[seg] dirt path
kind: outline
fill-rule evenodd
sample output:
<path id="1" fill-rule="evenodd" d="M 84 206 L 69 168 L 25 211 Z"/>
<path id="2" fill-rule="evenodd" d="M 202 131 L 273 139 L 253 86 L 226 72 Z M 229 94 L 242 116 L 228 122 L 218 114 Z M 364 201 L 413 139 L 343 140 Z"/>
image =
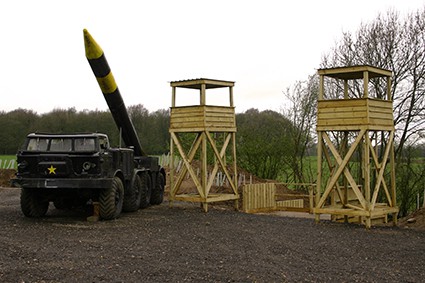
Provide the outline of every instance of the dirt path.
<path id="1" fill-rule="evenodd" d="M 387 227 L 367 230 L 362 226 L 339 224 L 324 221 L 316 225 L 313 220 L 271 215 L 252 215 L 212 207 L 208 213 L 203 213 L 197 205 L 179 205 L 171 209 L 165 204 L 126 214 L 115 221 L 87 222 L 83 211 L 58 211 L 51 207 L 46 218 L 37 220 L 25 218 L 19 210 L 19 189 L 0 189 L 0 282 L 250 282 L 423 282 L 425 275 L 425 231 Z"/>

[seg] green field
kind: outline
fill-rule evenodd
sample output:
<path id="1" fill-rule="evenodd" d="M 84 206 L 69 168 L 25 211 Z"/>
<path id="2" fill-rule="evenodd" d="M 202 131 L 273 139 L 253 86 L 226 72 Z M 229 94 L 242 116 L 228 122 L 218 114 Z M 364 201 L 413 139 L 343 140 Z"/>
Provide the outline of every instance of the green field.
<path id="1" fill-rule="evenodd" d="M 17 169 L 16 155 L 0 155 L 0 169 Z"/>

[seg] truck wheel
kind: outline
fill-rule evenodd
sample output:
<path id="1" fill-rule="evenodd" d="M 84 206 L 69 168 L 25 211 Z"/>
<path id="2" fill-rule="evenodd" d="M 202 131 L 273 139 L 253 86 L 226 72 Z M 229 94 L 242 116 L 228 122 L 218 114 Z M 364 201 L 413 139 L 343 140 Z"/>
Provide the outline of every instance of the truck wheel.
<path id="1" fill-rule="evenodd" d="M 100 210 L 100 217 L 105 220 L 115 219 L 119 216 L 122 210 L 123 205 L 124 189 L 123 183 L 119 177 L 114 177 L 112 184 L 112 186 L 101 191 L 99 198 Z"/>
<path id="2" fill-rule="evenodd" d="M 134 178 L 134 180 L 131 185 L 125 193 L 124 196 L 123 210 L 127 212 L 131 212 L 135 211 L 139 209 L 141 203 L 142 191 L 142 183 L 141 179 L 137 174 Z"/>
<path id="3" fill-rule="evenodd" d="M 48 210 L 49 204 L 48 200 L 44 199 L 41 195 L 32 189 L 24 188 L 23 188 L 21 192 L 20 203 L 23 214 L 27 217 L 35 218 L 44 216 L 47 212 Z"/>
<path id="4" fill-rule="evenodd" d="M 144 208 L 148 207 L 150 203 L 152 190 L 151 187 L 151 179 L 149 174 L 145 173 L 141 175 L 141 185 L 142 183 L 141 190 L 141 199 L 140 208 Z"/>
<path id="5" fill-rule="evenodd" d="M 151 201 L 150 199 L 150 204 L 154 205 L 158 205 L 162 203 L 163 201 L 164 194 L 165 180 L 164 176 L 160 171 L 157 175 L 157 178 L 155 183 L 155 187 L 152 192 Z"/>

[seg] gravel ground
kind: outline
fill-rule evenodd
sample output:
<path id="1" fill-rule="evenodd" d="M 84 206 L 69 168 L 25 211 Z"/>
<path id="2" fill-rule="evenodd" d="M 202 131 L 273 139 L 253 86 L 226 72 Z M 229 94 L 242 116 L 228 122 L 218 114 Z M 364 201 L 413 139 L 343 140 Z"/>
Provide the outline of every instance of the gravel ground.
<path id="1" fill-rule="evenodd" d="M 197 205 L 179 204 L 172 208 L 166 203 L 132 213 L 123 214 L 119 219 L 111 221 L 87 222 L 85 211 L 57 211 L 51 205 L 47 217 L 40 219 L 28 219 L 23 216 L 19 207 L 19 189 L 0 188 L 0 282 L 226 282 L 425 282 L 425 231 L 392 227 L 383 227 L 367 230 L 362 226 L 324 221 L 316 225 L 312 219 L 264 215 L 245 214 L 215 206 L 206 214 Z"/>

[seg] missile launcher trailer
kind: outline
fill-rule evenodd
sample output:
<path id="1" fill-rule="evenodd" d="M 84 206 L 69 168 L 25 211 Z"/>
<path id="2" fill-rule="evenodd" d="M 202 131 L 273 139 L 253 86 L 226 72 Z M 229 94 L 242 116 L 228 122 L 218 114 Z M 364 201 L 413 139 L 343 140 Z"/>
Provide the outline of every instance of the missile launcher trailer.
<path id="1" fill-rule="evenodd" d="M 102 50 L 88 32 L 84 29 L 86 56 L 94 73 L 117 126 L 127 147 L 123 148 L 114 148 L 110 146 L 107 135 L 97 133 L 77 134 L 43 134 L 33 133 L 28 135 L 23 148 L 17 153 L 18 169 L 16 178 L 12 180 L 12 184 L 22 188 L 21 195 L 21 209 L 26 217 L 41 217 L 45 215 L 51 201 L 59 209 L 85 205 L 89 203 L 98 204 L 100 218 L 105 220 L 117 218 L 122 211 L 134 211 L 141 208 L 162 203 L 166 178 L 165 170 L 158 165 L 158 158 L 147 156 L 142 148 L 112 74 Z"/>

